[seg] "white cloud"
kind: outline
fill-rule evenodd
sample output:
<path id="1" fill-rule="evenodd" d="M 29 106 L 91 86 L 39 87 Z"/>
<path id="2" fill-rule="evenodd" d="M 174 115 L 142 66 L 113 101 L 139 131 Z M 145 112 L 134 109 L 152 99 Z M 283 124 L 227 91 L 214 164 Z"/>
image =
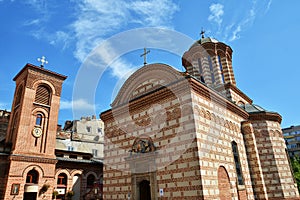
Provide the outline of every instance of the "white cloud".
<path id="1" fill-rule="evenodd" d="M 133 1 L 121 0 L 110 1 L 102 0 L 88 0 L 81 3 L 77 15 L 77 20 L 72 25 L 77 42 L 74 54 L 77 59 L 82 62 L 90 52 L 93 49 L 101 43 L 105 39 L 111 35 L 123 29 L 128 25 L 132 25 L 135 27 L 143 26 L 166 27 L 171 27 L 170 22 L 174 14 L 178 9 L 177 5 L 170 0 L 137 0 Z"/>
<path id="2" fill-rule="evenodd" d="M 210 22 L 214 22 L 218 24 L 218 26 L 221 26 L 223 20 L 222 16 L 224 15 L 224 6 L 221 4 L 217 3 L 215 4 L 211 4 L 209 8 L 211 13 L 208 18 L 208 19 Z"/>
<path id="3" fill-rule="evenodd" d="M 230 37 L 229 41 L 233 41 L 238 39 L 241 37 L 238 35 L 241 31 L 242 30 L 240 25 L 236 27 L 236 28 L 233 32 L 231 38 Z"/>
<path id="4" fill-rule="evenodd" d="M 174 14 L 178 9 L 177 5 L 170 0 L 137 0 L 133 1 L 121 0 L 110 1 L 102 0 L 86 0 L 79 5 L 79 10 L 77 14 L 77 19 L 71 24 L 76 40 L 76 48 L 73 55 L 80 61 L 83 62 L 91 51 L 107 38 L 116 33 L 125 29 L 129 25 L 133 27 L 149 26 L 158 27 L 171 27 L 171 20 Z M 119 79 L 123 79 L 125 74 L 131 74 L 131 70 L 135 67 L 131 63 L 121 58 L 116 60 L 112 63 L 113 58 L 116 58 L 115 51 L 112 47 L 107 47 L 110 48 L 98 52 L 104 62 L 105 66 L 109 65 L 109 66 L 112 71 L 112 75 Z"/>
<path id="5" fill-rule="evenodd" d="M 41 19 L 32 19 L 34 20 L 29 20 L 24 22 L 24 26 L 40 25 L 39 24 L 41 23 Z"/>
<path id="6" fill-rule="evenodd" d="M 55 5 L 49 3 L 45 0 L 25 0 L 24 2 L 39 14 L 39 18 L 29 20 L 23 23 L 25 27 L 29 25 L 31 29 L 30 34 L 37 39 L 43 39 L 47 41 L 52 45 L 59 46 L 63 46 L 63 50 L 67 47 L 74 47 L 74 56 L 78 61 L 83 62 L 92 50 L 96 48 L 99 44 L 116 33 L 121 32 L 129 28 L 138 28 L 146 26 L 155 27 L 163 27 L 172 28 L 172 19 L 175 12 L 179 10 L 179 7 L 171 0 L 133 0 L 129 1 L 125 0 L 115 0 L 111 1 L 103 0 L 85 0 L 71 1 L 72 5 L 72 15 L 73 19 L 72 21 L 52 33 L 47 26 L 55 15 Z M 119 78 L 129 71 L 133 67 L 129 62 L 119 58 L 112 66 L 111 64 L 112 75 Z"/>
<path id="7" fill-rule="evenodd" d="M 83 99 L 76 99 L 78 100 L 71 101 L 65 100 L 61 100 L 60 103 L 60 109 L 63 110 L 72 110 L 70 109 L 77 110 L 94 110 L 96 106 L 93 104 L 91 104 L 87 101 Z"/>
<path id="8" fill-rule="evenodd" d="M 70 35 L 65 32 L 61 31 L 57 31 L 54 35 L 49 36 L 49 38 L 50 44 L 55 45 L 60 44 L 64 47 L 62 49 L 64 50 L 68 46 L 71 41 L 71 39 L 72 39 Z"/>

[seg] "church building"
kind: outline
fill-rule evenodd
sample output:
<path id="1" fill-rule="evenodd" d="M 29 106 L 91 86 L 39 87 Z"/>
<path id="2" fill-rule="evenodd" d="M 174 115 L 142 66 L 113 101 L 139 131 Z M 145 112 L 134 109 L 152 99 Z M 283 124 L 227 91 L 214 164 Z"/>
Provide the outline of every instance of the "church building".
<path id="1" fill-rule="evenodd" d="M 294 200 L 299 199 L 297 187 L 289 163 L 285 142 L 283 138 L 280 124 L 282 119 L 279 113 L 266 110 L 259 106 L 254 104 L 252 100 L 237 87 L 232 65 L 232 51 L 231 47 L 212 38 L 203 37 L 194 43 L 182 56 L 182 61 L 185 71 L 181 72 L 166 64 L 146 64 L 127 79 L 112 103 L 111 108 L 100 115 L 105 125 L 104 170 L 104 200 L 116 199 L 145 200 L 169 199 L 176 200 L 188 199 L 193 200 L 255 200 Z"/>

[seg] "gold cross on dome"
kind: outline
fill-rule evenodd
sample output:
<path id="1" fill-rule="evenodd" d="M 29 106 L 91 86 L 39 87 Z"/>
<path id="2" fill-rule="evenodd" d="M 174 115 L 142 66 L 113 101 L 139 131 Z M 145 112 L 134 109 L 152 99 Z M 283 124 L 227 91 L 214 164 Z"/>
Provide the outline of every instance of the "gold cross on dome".
<path id="1" fill-rule="evenodd" d="M 146 65 L 147 64 L 146 59 L 148 53 L 150 53 L 150 50 L 146 51 L 148 50 L 145 48 L 144 49 L 144 53 L 139 56 L 142 57 L 143 55 L 144 59 L 144 65 Z"/>
<path id="2" fill-rule="evenodd" d="M 43 69 L 44 65 L 44 64 L 48 64 L 48 62 L 45 57 L 46 56 L 42 56 L 42 57 L 37 59 L 40 63 L 41 61 L 41 66 Z"/>

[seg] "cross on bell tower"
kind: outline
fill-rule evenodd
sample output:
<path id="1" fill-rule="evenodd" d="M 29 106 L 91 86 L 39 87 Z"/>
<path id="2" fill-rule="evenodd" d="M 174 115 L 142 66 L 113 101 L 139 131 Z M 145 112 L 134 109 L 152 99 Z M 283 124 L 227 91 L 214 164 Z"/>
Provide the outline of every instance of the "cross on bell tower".
<path id="1" fill-rule="evenodd" d="M 40 61 L 41 63 L 41 68 L 45 67 L 44 66 L 44 64 L 48 64 L 48 62 L 45 57 L 46 56 L 41 56 L 43 57 L 37 59 L 39 63 Z"/>

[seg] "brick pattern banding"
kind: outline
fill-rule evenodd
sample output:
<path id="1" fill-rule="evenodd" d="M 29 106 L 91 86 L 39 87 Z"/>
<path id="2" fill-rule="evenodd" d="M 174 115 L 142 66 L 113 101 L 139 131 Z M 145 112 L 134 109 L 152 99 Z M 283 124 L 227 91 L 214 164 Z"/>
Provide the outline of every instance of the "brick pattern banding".
<path id="1" fill-rule="evenodd" d="M 104 171 L 104 199 L 109 200 L 126 198 L 129 193 L 132 199 L 139 199 L 139 183 L 143 180 L 150 181 L 151 199 L 238 199 L 243 200 L 280 198 L 285 199 L 299 199 L 299 195 L 295 186 L 285 157 L 283 140 L 279 135 L 281 116 L 275 113 L 255 114 L 249 114 L 238 106 L 203 84 L 194 77 L 187 74 L 179 74 L 168 67 L 158 64 L 152 64 L 144 67 L 127 80 L 115 100 L 112 109 L 105 111 L 100 115 L 105 124 Z M 156 147 L 156 151 L 150 154 L 130 154 L 132 146 L 137 137 L 150 137 Z M 237 177 L 231 144 L 233 141 L 237 143 L 244 185 L 238 185 Z M 253 103 L 250 99 L 234 86 L 235 81 L 224 86 L 230 91 L 234 99 L 247 103 Z M 159 87 L 157 81 L 151 77 L 145 78 L 153 68 L 158 71 L 165 70 L 165 76 L 174 78 L 161 81 L 162 86 L 167 83 L 168 87 Z M 259 129 L 267 130 L 268 134 L 255 133 Z M 159 189 L 163 189 L 164 193 L 163 197 L 159 197 Z M 134 96 L 130 95 L 130 91 L 134 91 Z M 274 188 L 285 188 L 280 191 Z M 155 109 L 155 105 L 159 105 L 159 109 Z"/>

